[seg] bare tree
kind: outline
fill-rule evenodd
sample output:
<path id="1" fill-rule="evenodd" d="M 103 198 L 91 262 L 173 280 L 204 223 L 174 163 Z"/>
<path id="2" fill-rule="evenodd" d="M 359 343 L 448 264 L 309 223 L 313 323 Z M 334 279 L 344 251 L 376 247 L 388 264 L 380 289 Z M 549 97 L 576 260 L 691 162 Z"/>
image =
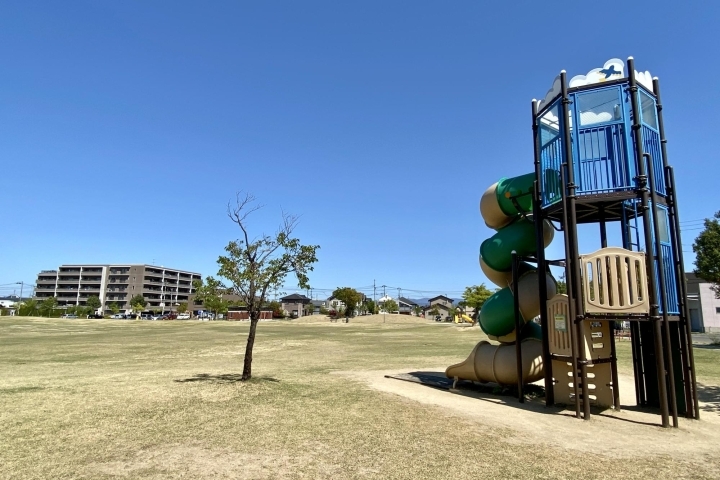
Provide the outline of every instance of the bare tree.
<path id="1" fill-rule="evenodd" d="M 263 234 L 252 240 L 248 232 L 247 223 L 248 216 L 263 207 L 257 204 L 254 196 L 248 193 L 238 192 L 234 203 L 229 201 L 227 211 L 228 216 L 240 229 L 243 235 L 240 239 L 230 242 L 225 248 L 227 255 L 218 257 L 219 270 L 218 275 L 228 280 L 231 284 L 229 288 L 237 295 L 247 307 L 250 318 L 250 326 L 245 353 L 242 380 L 249 380 L 252 375 L 252 356 L 257 326 L 268 292 L 281 287 L 288 273 L 295 273 L 300 289 L 310 289 L 308 273 L 313 270 L 313 264 L 317 261 L 316 252 L 320 247 L 316 245 L 301 245 L 300 240 L 291 236 L 298 223 L 298 217 L 282 212 L 282 222 L 274 236 Z"/>

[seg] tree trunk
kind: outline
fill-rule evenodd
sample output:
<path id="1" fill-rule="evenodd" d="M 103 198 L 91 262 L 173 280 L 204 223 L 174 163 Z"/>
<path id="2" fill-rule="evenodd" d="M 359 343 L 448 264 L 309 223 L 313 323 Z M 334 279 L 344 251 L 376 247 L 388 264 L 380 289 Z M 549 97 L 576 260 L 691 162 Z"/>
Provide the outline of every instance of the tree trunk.
<path id="1" fill-rule="evenodd" d="M 252 375 L 252 356 L 255 338 L 257 324 L 259 319 L 257 317 L 255 313 L 251 313 L 250 326 L 246 347 L 244 359 L 244 365 L 241 380 L 245 381 L 250 379 Z"/>

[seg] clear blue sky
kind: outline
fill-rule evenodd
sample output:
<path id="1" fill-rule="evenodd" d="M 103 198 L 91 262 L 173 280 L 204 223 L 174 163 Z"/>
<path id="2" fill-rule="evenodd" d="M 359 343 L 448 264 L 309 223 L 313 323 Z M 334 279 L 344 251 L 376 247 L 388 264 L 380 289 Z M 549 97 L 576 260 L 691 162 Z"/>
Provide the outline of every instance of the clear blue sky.
<path id="1" fill-rule="evenodd" d="M 226 202 L 240 189 L 252 191 L 266 207 L 251 222 L 255 232 L 274 230 L 283 209 L 303 216 L 297 234 L 304 242 L 322 245 L 311 285 L 321 289 L 378 284 L 404 288 L 403 295 L 418 297 L 427 292 L 457 295 L 465 286 L 485 281 L 477 262 L 479 244 L 492 233 L 480 219 L 477 204 L 484 189 L 499 179 L 532 171 L 530 99 L 542 97 L 561 68 L 572 76 L 600 66 L 609 58 L 635 56 L 637 67 L 661 78 L 670 161 L 676 168 L 683 221 L 697 220 L 720 210 L 717 118 L 720 105 L 718 46 L 719 7 L 715 2 L 386 2 L 207 2 L 145 1 L 2 2 L 0 18 L 0 146 L 4 239 L 0 254 L 0 284 L 35 280 L 38 271 L 67 263 L 153 263 L 215 275 L 217 257 L 238 232 L 225 215 Z M 687 222 L 683 249 L 689 251 L 699 223 Z M 562 253 L 557 241 L 550 255 Z"/>

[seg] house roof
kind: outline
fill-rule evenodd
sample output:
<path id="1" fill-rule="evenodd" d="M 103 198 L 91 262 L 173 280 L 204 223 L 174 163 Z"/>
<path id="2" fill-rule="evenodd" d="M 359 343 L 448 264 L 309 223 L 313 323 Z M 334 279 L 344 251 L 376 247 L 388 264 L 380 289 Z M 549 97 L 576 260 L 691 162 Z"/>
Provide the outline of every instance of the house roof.
<path id="1" fill-rule="evenodd" d="M 418 304 L 413 301 L 404 297 L 400 297 L 399 300 L 400 303 L 402 303 L 406 304 L 410 306 L 415 306 Z"/>
<path id="2" fill-rule="evenodd" d="M 427 301 L 431 302 L 434 300 L 443 299 L 453 303 L 454 301 L 453 299 L 443 295 L 439 295 L 431 298 Z"/>
<path id="3" fill-rule="evenodd" d="M 301 302 L 309 302 L 312 300 L 311 299 L 303 295 L 299 294 L 293 294 L 280 298 L 281 302 L 285 302 L 287 303 L 300 301 Z"/>

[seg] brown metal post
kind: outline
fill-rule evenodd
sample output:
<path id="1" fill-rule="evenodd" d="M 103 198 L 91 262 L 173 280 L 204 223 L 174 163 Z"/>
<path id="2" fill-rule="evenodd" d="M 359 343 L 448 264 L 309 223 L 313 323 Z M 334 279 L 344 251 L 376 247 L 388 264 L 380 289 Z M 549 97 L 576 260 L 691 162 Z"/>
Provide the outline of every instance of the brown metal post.
<path id="1" fill-rule="evenodd" d="M 578 344 L 576 336 L 576 330 L 571 327 L 575 324 L 571 321 L 575 318 L 575 304 L 572 298 L 573 291 L 572 287 L 567 289 L 569 310 L 568 329 L 571 344 L 573 377 L 573 388 L 575 403 L 575 414 L 576 418 L 581 418 L 580 407 L 578 355 Z M 563 209 L 563 222 L 564 240 L 566 261 L 565 265 L 566 285 L 571 286 L 570 280 L 571 276 L 569 260 L 571 256 L 570 247 L 571 241 L 569 229 L 567 225 L 568 221 L 568 215 L 566 193 L 566 185 L 565 164 L 562 164 L 560 173 L 561 181 L 561 189 Z"/>
<path id="2" fill-rule="evenodd" d="M 570 266 L 571 277 L 568 278 L 568 291 L 575 292 L 572 299 L 575 306 L 575 314 L 572 320 L 575 327 L 578 346 L 581 388 L 583 405 L 583 419 L 590 420 L 590 405 L 587 380 L 586 350 L 584 344 L 583 304 L 582 306 L 580 271 L 579 266 L 579 255 L 577 239 L 576 190 L 577 186 L 574 182 L 574 167 L 569 119 L 569 106 L 571 102 L 568 96 L 566 72 L 562 71 L 561 75 L 562 109 L 562 117 L 564 126 L 563 141 L 565 156 L 567 163 L 567 218 L 568 222 L 566 226 L 570 240 L 570 256 L 567 260 Z"/>
<path id="3" fill-rule="evenodd" d="M 547 269 L 543 229 L 544 220 L 542 214 L 542 181 L 540 157 L 540 148 L 538 136 L 537 115 L 537 102 L 533 99 L 531 108 L 533 121 L 534 158 L 535 176 L 533 199 L 533 220 L 535 225 L 536 239 L 536 254 L 539 283 L 540 307 L 540 314 L 542 337 L 543 360 L 546 406 L 551 406 L 555 404 L 552 366 L 549 344 L 549 329 L 547 311 L 547 287 L 545 276 Z"/>
<path id="4" fill-rule="evenodd" d="M 688 361 L 686 367 L 689 371 L 687 376 L 691 387 L 693 413 L 695 419 L 700 419 L 699 403 L 696 379 L 696 373 L 694 359 L 694 353 L 692 343 L 692 336 L 690 320 L 687 314 L 687 304 L 685 301 L 687 294 L 687 289 L 686 280 L 684 272 L 684 260 L 681 251 L 677 258 L 678 268 L 682 274 L 678 277 L 678 281 L 681 288 L 683 302 L 680 304 L 684 307 L 685 319 L 684 329 L 681 327 L 684 331 L 685 343 L 687 350 Z M 673 197 L 672 208 L 674 212 L 674 222 L 670 222 L 673 227 L 674 236 L 679 252 L 681 249 L 681 236 L 679 215 L 677 205 L 674 172 L 672 166 L 666 167 L 668 184 Z"/>
<path id="5" fill-rule="evenodd" d="M 650 316 L 652 322 L 658 380 L 658 393 L 663 427 L 667 428 L 669 424 L 669 419 L 667 387 L 663 346 L 660 324 L 659 308 L 656 287 L 656 268 L 653 253 L 653 248 L 649 202 L 649 195 L 643 155 L 643 147 L 640 117 L 640 109 L 638 103 L 638 89 L 635 74 L 633 57 L 629 57 L 627 61 L 630 94 L 633 116 L 633 123 L 632 127 L 634 136 L 637 167 L 638 174 L 637 179 L 640 196 L 644 230 L 648 277 L 648 297 L 650 301 Z"/>
<path id="6" fill-rule="evenodd" d="M 684 380 L 684 387 L 686 402 L 686 418 L 699 418 L 697 387 L 695 380 L 695 371 L 691 335 L 691 328 L 686 300 L 687 296 L 687 288 L 684 269 L 684 260 L 682 254 L 682 240 L 680 235 L 679 216 L 677 208 L 677 193 L 675 188 L 673 171 L 669 164 L 666 147 L 667 141 L 664 128 L 663 108 L 658 78 L 653 78 L 653 90 L 656 97 L 656 104 L 661 145 L 668 202 L 668 210 L 671 241 L 675 263 L 675 267 L 677 294 L 680 316 L 680 341 Z"/>
<path id="7" fill-rule="evenodd" d="M 662 314 L 665 345 L 665 355 L 667 374 L 667 378 L 669 385 L 669 402 L 674 428 L 678 428 L 678 423 L 677 400 L 675 392 L 675 386 L 674 371 L 672 363 L 672 352 L 670 330 L 668 314 L 668 308 L 666 283 L 664 261 L 661 249 L 657 211 L 657 195 L 655 185 L 655 181 L 654 168 L 652 156 L 648 153 L 643 153 L 644 156 L 647 160 L 647 170 L 650 189 L 654 239 L 657 262 L 657 267 L 660 290 L 660 300 L 662 308 Z"/>

